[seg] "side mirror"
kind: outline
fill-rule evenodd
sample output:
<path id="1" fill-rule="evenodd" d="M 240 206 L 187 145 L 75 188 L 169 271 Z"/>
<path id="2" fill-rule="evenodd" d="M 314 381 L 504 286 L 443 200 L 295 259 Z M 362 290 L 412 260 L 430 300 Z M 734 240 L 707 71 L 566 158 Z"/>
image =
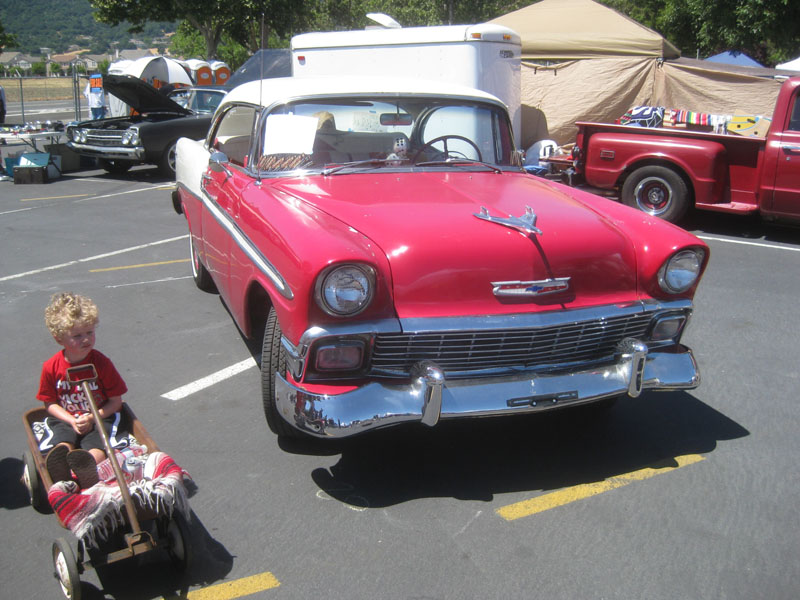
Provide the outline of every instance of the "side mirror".
<path id="1" fill-rule="evenodd" d="M 229 160 L 226 154 L 219 151 L 214 151 L 209 158 L 209 166 L 212 172 L 224 172 L 228 178 L 232 176 L 231 172 L 227 167 Z"/>

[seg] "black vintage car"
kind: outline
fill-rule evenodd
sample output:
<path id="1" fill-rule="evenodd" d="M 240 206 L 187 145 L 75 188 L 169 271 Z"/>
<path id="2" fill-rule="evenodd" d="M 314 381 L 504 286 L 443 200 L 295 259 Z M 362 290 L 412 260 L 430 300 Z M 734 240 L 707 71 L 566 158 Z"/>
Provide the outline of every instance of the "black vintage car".
<path id="1" fill-rule="evenodd" d="M 175 177 L 175 149 L 177 140 L 181 137 L 197 139 L 203 138 L 208 130 L 212 115 L 227 91 L 225 87 L 202 87 L 178 88 L 166 94 L 144 81 L 128 75 L 105 75 L 104 80 L 104 90 L 119 99 L 131 108 L 130 115 L 79 122 L 67 126 L 68 147 L 78 154 L 97 158 L 101 167 L 111 173 L 123 173 L 136 164 L 156 164 L 164 176 Z"/>

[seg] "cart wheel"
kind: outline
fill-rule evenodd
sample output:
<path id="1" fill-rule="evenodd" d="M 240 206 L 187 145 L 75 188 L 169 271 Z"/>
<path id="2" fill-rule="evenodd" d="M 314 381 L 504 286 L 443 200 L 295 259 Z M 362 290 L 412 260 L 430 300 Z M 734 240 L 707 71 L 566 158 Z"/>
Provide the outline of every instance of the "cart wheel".
<path id="1" fill-rule="evenodd" d="M 66 540 L 62 538 L 58 538 L 53 545 L 53 561 L 55 570 L 54 574 L 60 585 L 63 595 L 69 600 L 80 600 L 81 596 L 81 584 L 79 576 L 78 567 L 74 552 Z"/>
<path id="2" fill-rule="evenodd" d="M 22 480 L 28 492 L 30 503 L 35 510 L 42 513 L 47 512 L 49 506 L 44 495 L 44 487 L 40 478 L 33 455 L 30 451 L 25 451 L 22 458 L 24 462 Z"/>
<path id="3" fill-rule="evenodd" d="M 193 556 L 189 533 L 189 528 L 185 518 L 181 513 L 176 510 L 173 514 L 166 527 L 167 551 L 176 570 L 183 572 L 187 570 L 191 563 Z"/>

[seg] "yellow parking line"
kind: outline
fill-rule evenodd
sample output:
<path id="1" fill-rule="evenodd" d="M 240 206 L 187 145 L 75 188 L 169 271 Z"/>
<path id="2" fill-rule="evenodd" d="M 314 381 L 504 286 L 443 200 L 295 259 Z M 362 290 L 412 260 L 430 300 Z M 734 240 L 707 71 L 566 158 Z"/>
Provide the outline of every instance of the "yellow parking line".
<path id="1" fill-rule="evenodd" d="M 670 472 L 676 469 L 702 461 L 705 457 L 694 454 L 676 457 L 677 466 L 658 468 L 648 467 L 629 473 L 613 477 L 603 481 L 586 484 L 582 484 L 509 505 L 496 509 L 496 513 L 504 519 L 510 521 L 535 514 L 585 498 L 609 491 L 617 488 L 661 474 Z"/>
<path id="2" fill-rule="evenodd" d="M 178 263 L 189 262 L 189 258 L 185 258 L 183 259 L 179 259 L 167 261 L 163 261 L 151 263 L 147 263 L 132 265 L 114 267 L 95 269 L 91 269 L 90 272 L 101 272 L 147 267 Z"/>
<path id="3" fill-rule="evenodd" d="M 188 592 L 186 595 L 176 596 L 164 596 L 165 600 L 201 600 L 231 600 L 277 587 L 281 585 L 272 573 L 267 572 L 260 574 L 235 580 Z"/>
<path id="4" fill-rule="evenodd" d="M 89 196 L 89 194 L 79 194 L 75 195 L 57 196 L 34 198 L 28 198 L 20 199 L 20 202 L 43 200 L 67 199 L 72 198 L 77 198 Z"/>

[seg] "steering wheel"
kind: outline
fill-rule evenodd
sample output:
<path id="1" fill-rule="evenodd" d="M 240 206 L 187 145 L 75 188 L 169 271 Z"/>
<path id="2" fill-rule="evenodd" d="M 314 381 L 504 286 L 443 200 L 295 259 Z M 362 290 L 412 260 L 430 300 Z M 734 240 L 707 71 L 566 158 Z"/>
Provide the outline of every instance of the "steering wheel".
<path id="1" fill-rule="evenodd" d="M 482 156 L 478 146 L 471 140 L 465 137 L 458 135 L 444 135 L 435 138 L 426 143 L 417 151 L 412 160 L 412 164 L 416 163 L 421 154 L 428 148 L 434 146 L 432 145 L 438 142 L 443 142 L 444 148 L 443 153 L 447 159 L 450 157 L 451 153 L 460 155 L 464 158 L 467 158 L 465 154 L 457 150 L 448 150 L 447 140 L 457 140 L 465 142 L 474 148 L 478 156 L 478 160 L 482 162 Z"/>

